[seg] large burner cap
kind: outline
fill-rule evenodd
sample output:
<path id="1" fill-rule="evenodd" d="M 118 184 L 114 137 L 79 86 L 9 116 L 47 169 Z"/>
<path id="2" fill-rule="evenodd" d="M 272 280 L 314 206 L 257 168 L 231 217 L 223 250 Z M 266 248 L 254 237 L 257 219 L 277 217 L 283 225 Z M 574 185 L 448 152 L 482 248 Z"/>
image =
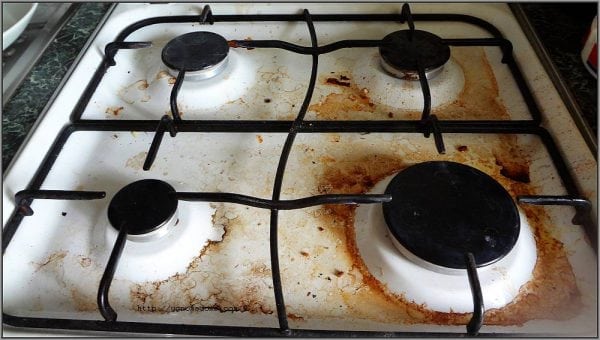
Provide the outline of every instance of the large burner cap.
<path id="1" fill-rule="evenodd" d="M 518 211 L 513 199 L 501 185 L 488 175 L 474 168 L 458 163 L 443 161 L 431 161 L 417 164 L 402 171 L 393 178 L 385 191 L 393 197 L 391 202 L 383 204 L 384 217 L 389 229 L 401 251 L 408 251 L 409 258 L 423 260 L 434 268 L 448 268 L 454 270 L 467 268 L 465 257 L 466 252 L 472 252 L 478 267 L 486 266 L 497 261 L 503 257 L 513 248 L 519 235 L 520 223 Z"/>
<path id="2" fill-rule="evenodd" d="M 412 41 L 410 38 L 411 30 L 401 30 L 389 34 L 385 36 L 379 49 L 382 60 L 382 65 L 386 71 L 400 78 L 414 80 L 418 79 L 418 60 L 423 66 L 428 79 L 432 78 L 442 70 L 443 66 L 450 58 L 450 49 L 448 45 L 443 42 L 441 38 L 431 33 L 425 31 L 417 30 L 412 31 Z"/>
<path id="3" fill-rule="evenodd" d="M 109 221 L 114 228 L 120 230 L 121 225 L 126 225 L 128 235 L 140 235 L 152 233 L 164 226 L 172 219 L 176 212 L 178 203 L 177 198 L 173 194 L 175 191 L 173 187 L 167 183 L 159 180 L 149 179 L 144 179 L 130 184 L 121 189 L 112 199 L 109 205 L 108 212 L 108 217 Z"/>
<path id="4" fill-rule="evenodd" d="M 185 34 L 177 37 L 168 42 L 162 51 L 162 60 L 171 70 L 178 71 L 194 72 L 206 74 L 205 78 L 211 77 L 219 73 L 223 68 L 226 63 L 229 50 L 228 44 L 225 38 L 215 33 L 203 31 L 198 31 Z"/>

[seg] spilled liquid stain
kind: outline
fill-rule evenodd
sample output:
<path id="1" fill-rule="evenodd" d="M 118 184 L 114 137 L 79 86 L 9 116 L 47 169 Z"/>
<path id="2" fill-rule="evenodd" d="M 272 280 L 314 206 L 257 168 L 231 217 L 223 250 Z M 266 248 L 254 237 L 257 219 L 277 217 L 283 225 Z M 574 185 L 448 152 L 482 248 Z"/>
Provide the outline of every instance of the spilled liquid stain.
<path id="1" fill-rule="evenodd" d="M 319 117 L 335 120 L 339 120 L 350 119 L 351 113 L 359 111 L 372 113 L 375 112 L 376 106 L 368 96 L 369 90 L 365 88 L 361 89 L 355 84 L 351 82 L 351 78 L 345 75 L 341 74 L 336 77 L 327 77 L 322 80 L 326 85 L 338 86 L 343 89 L 342 93 L 330 93 L 323 101 L 309 106 L 309 111 L 317 112 Z"/>
<path id="2" fill-rule="evenodd" d="M 163 71 L 158 72 L 155 78 L 157 80 L 164 79 L 162 78 L 167 78 L 168 85 L 169 84 L 174 84 L 176 80 L 176 77 L 174 77 L 166 71 L 162 70 Z"/>
<path id="3" fill-rule="evenodd" d="M 334 166 L 326 165 L 318 187 L 321 194 L 339 193 L 352 194 L 365 193 L 381 180 L 415 163 L 432 160 L 446 160 L 463 162 L 489 174 L 506 188 L 512 196 L 534 194 L 534 190 L 522 179 L 528 176 L 529 162 L 519 156 L 517 148 L 511 147 L 495 149 L 487 152 L 476 145 L 456 145 L 453 152 L 446 155 L 426 154 L 416 155 L 412 153 L 410 161 L 387 155 L 372 154 L 339 159 Z M 502 308 L 486 310 L 485 325 L 521 325 L 529 320 L 538 319 L 565 320 L 575 316 L 582 305 L 574 275 L 561 242 L 553 238 L 547 227 L 548 219 L 542 208 L 531 206 L 521 206 L 533 230 L 538 253 L 532 280 L 521 287 L 517 296 L 512 302 Z M 330 205 L 322 208 L 319 213 L 322 222 L 346 244 L 345 252 L 352 262 L 352 268 L 348 273 L 362 288 L 351 292 L 340 292 L 353 315 L 379 322 L 418 324 L 463 325 L 470 321 L 471 313 L 448 313 L 431 310 L 425 305 L 419 305 L 398 294 L 392 292 L 370 272 L 360 255 L 356 242 L 354 221 L 356 208 L 352 206 Z M 498 147 L 514 144 L 514 136 L 502 136 L 499 140 Z M 517 176 L 503 174 L 505 168 L 519 172 Z"/>
<path id="4" fill-rule="evenodd" d="M 142 168 L 148 153 L 146 151 L 142 151 L 137 154 L 136 155 L 131 157 L 126 161 L 125 166 L 135 170 L 141 170 Z"/>
<path id="5" fill-rule="evenodd" d="M 171 313 L 174 306 L 190 306 L 207 308 L 224 312 L 232 311 L 268 314 L 273 314 L 274 306 L 269 303 L 270 299 L 264 297 L 272 295 L 272 288 L 266 283 L 271 281 L 271 270 L 264 263 L 258 262 L 249 264 L 248 269 L 239 278 L 242 289 L 233 287 L 230 280 L 222 276 L 224 268 L 216 268 L 212 271 L 208 257 L 225 251 L 232 239 L 241 236 L 231 235 L 242 231 L 243 226 L 235 214 L 219 207 L 213 216 L 213 225 L 223 227 L 224 231 L 221 241 L 209 241 L 198 256 L 193 259 L 184 273 L 178 273 L 164 280 L 132 284 L 130 290 L 130 309 L 142 313 Z M 154 308 L 140 310 L 139 306 L 151 306 Z M 243 280 L 244 277 L 253 279 Z"/>
<path id="6" fill-rule="evenodd" d="M 65 251 L 60 251 L 50 255 L 44 262 L 40 263 L 33 263 L 36 267 L 36 271 L 38 271 L 49 265 L 55 264 L 61 262 L 67 256 L 67 252 Z"/>
<path id="7" fill-rule="evenodd" d="M 499 97 L 499 91 L 497 82 L 483 48 L 479 47 L 470 47 L 466 48 L 452 47 L 452 58 L 460 67 L 465 79 L 463 89 L 455 100 L 447 104 L 432 108 L 431 114 L 436 114 L 439 119 L 496 119 L 503 120 L 510 119 L 510 115 Z M 368 88 L 359 88 L 353 80 L 352 72 L 346 72 L 335 76 L 321 77 L 320 81 L 325 85 L 336 86 L 341 93 L 330 93 L 321 101 L 310 106 L 309 111 L 315 112 L 319 118 L 330 120 L 369 119 L 420 119 L 422 111 L 407 110 L 382 103 L 373 102 L 368 96 Z M 419 82 L 405 80 L 415 86 L 420 87 Z"/>

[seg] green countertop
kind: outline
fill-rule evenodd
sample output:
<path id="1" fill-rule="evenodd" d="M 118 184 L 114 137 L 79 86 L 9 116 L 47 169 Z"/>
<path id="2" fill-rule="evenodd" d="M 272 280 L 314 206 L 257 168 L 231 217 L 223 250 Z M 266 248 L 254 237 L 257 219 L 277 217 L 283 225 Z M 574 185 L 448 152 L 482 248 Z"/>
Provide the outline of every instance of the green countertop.
<path id="1" fill-rule="evenodd" d="M 61 30 L 13 96 L 3 108 L 2 119 L 2 169 L 5 170 L 43 109 L 103 16 L 110 7 L 110 3 L 83 3 L 74 15 Z M 569 4 L 565 11 L 564 4 L 529 4 L 524 6 L 526 12 L 551 57 L 569 86 L 574 93 L 586 119 L 594 131 L 596 131 L 597 117 L 597 81 L 588 73 L 579 61 L 579 46 L 576 41 L 582 38 L 582 31 L 588 28 L 591 21 L 588 17 L 593 17 L 595 3 L 587 4 Z"/>
<path id="2" fill-rule="evenodd" d="M 2 113 L 2 166 L 3 172 L 12 159 L 38 117 L 44 108 L 90 36 L 104 15 L 110 7 L 111 3 L 83 3 L 60 31 L 12 97 L 3 108 Z"/>

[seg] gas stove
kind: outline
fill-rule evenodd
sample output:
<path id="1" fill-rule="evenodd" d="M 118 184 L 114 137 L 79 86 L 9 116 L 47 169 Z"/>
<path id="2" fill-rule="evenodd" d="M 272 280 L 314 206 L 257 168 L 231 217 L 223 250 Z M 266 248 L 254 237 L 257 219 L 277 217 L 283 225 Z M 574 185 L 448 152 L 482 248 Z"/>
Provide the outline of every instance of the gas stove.
<path id="1" fill-rule="evenodd" d="M 117 4 L 113 8 L 62 89 L 10 167 L 3 188 L 3 236 L 3 318 L 5 328 L 109 332 L 242 336 L 399 336 L 440 335 L 597 336 L 597 177 L 597 163 L 507 5 L 489 4 L 356 4 L 351 7 L 334 4 Z"/>

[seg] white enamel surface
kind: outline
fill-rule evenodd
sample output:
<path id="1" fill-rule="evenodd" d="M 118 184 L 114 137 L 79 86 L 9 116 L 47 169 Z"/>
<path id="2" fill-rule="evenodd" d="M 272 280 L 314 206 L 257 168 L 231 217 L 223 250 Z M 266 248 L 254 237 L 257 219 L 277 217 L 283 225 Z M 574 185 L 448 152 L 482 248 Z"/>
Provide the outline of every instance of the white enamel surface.
<path id="1" fill-rule="evenodd" d="M 470 312 L 473 308 L 472 296 L 466 272 L 461 275 L 439 273 L 423 267 L 402 255 L 392 242 L 392 236 L 388 232 L 381 208 L 377 206 L 360 206 L 357 211 L 355 225 L 357 244 L 362 258 L 372 274 L 396 294 L 402 295 L 418 304 L 424 304 L 434 310 L 441 311 Z M 536 259 L 535 242 L 526 218 L 521 214 L 520 218 L 522 222 L 518 240 L 511 252 L 496 263 L 477 270 L 486 309 L 502 307 L 514 299 L 522 285 L 531 279 Z M 393 175 L 381 181 L 372 189 L 373 193 L 384 192 Z"/>
<path id="2" fill-rule="evenodd" d="M 255 134 L 202 134 L 180 133 L 175 139 L 165 135 L 153 168 L 147 173 L 140 168 L 154 133 L 105 132 L 81 133 L 72 134 L 44 183 L 42 189 L 105 190 L 107 199 L 92 201 L 62 201 L 36 200 L 32 205 L 35 215 L 25 218 L 3 257 L 3 305 L 5 312 L 18 315 L 79 317 L 100 320 L 98 312 L 79 311 L 73 301 L 73 289 L 94 303 L 96 290 L 107 257 L 106 250 L 92 248 L 93 232 L 102 225 L 108 200 L 124 185 L 143 178 L 163 179 L 180 191 L 225 191 L 270 198 L 275 169 L 285 134 L 261 134 L 262 144 Z M 293 119 L 303 100 L 312 58 L 274 49 L 232 49 L 228 69 L 209 83 L 183 83 L 179 103 L 184 119 Z M 153 48 L 138 50 L 121 50 L 116 54 L 117 66 L 110 68 L 84 113 L 83 119 L 157 119 L 169 111 L 168 99 L 171 87 L 167 77 L 155 77 L 167 68 L 160 63 L 159 49 L 174 36 L 198 29 L 211 30 L 232 39 L 280 39 L 307 46 L 311 43 L 305 23 L 261 23 L 236 25 L 155 25 L 130 35 L 129 41 L 153 38 Z M 378 330 L 465 331 L 463 326 L 397 325 L 353 318 L 346 308 L 338 308 L 327 282 L 313 276 L 318 272 L 348 265 L 335 255 L 336 239 L 317 237 L 306 228 L 315 225 L 314 209 L 281 212 L 280 253 L 286 303 L 290 311 L 306 315 L 305 321 L 291 321 L 297 328 Z M 4 226 L 14 208 L 14 194 L 26 188 L 59 131 L 69 122 L 69 114 L 102 59 L 104 46 L 131 22 L 158 15 L 199 14 L 203 4 L 119 4 L 44 117 L 40 120 L 5 175 L 3 189 Z M 584 195 L 592 200 L 596 212 L 597 165 L 534 53 L 507 6 L 490 4 L 413 4 L 413 13 L 442 12 L 471 14 L 492 22 L 514 44 L 514 54 L 545 118 L 543 123 L 553 134 Z M 270 269 L 268 233 L 269 211 L 234 205 L 220 205 L 215 208 L 227 211 L 227 221 L 243 222 L 244 228 L 234 229 L 235 238 L 223 249 L 207 258 L 188 283 L 202 297 L 220 288 L 232 302 L 241 300 L 249 286 L 257 291 L 265 305 L 274 307 L 270 276 L 248 277 L 247 270 L 258 264 Z M 282 198 L 292 199 L 316 194 L 315 166 L 302 152 L 307 147 L 315 149 L 314 161 L 321 156 L 349 157 L 356 153 L 382 152 L 414 162 L 420 153 L 433 151 L 433 142 L 416 135 L 354 134 L 338 136 L 339 143 L 331 141 L 330 135 L 298 135 L 284 179 Z M 571 224 L 572 207 L 547 207 L 553 235 L 563 242 L 583 299 L 582 314 L 567 321 L 533 320 L 520 327 L 485 326 L 488 331 L 588 335 L 597 334 L 597 261 L 580 228 Z M 144 279 L 164 279 L 185 269 L 186 263 L 160 263 L 169 271 L 144 273 L 150 265 L 135 260 L 136 250 L 128 240 L 125 250 L 133 260 L 119 264 L 110 293 L 113 305 L 119 312 L 119 320 L 264 326 L 277 327 L 276 314 L 224 313 L 200 313 L 143 314 L 131 309 L 130 290 Z M 342 6 L 338 4 L 213 4 L 213 13 L 297 13 L 305 6 L 313 13 L 352 12 L 400 12 L 400 4 Z M 404 26 L 397 24 L 315 23 L 320 45 L 344 39 L 374 39 Z M 519 141 L 532 150 L 531 178 L 539 194 L 558 195 L 566 193 L 543 147 L 530 136 L 519 136 Z M 530 118 L 497 47 L 484 49 L 498 83 L 501 100 L 514 120 Z M 398 101 L 397 95 L 418 109 L 420 88 L 393 80 L 389 89 L 383 77 L 354 77 L 359 86 L 369 88 L 372 99 L 393 107 Z M 363 72 L 372 59 L 374 50 L 349 50 L 334 51 L 319 58 L 319 80 L 334 72 Z M 214 209 L 202 203 L 189 203 L 188 214 L 198 216 L 201 222 L 182 225 L 196 236 L 180 240 L 194 243 L 196 256 L 208 239 L 220 239 L 223 227 L 202 228 Z M 451 38 L 488 36 L 485 32 L 468 24 L 420 23 L 418 27 Z M 501 298 L 486 298 L 486 307 L 505 303 L 527 271 L 509 272 Z M 491 137 L 444 134 L 446 145 L 487 143 Z M 300 249 L 327 247 L 328 258 L 314 262 L 297 260 Z M 436 95 L 440 90 L 456 97 L 456 92 L 432 81 L 433 107 L 453 100 Z M 318 81 L 312 105 L 337 90 Z M 51 262 L 46 270 L 37 269 L 56 252 L 66 254 L 60 267 Z M 443 71 L 460 85 L 460 75 L 451 64 Z M 423 293 L 416 293 L 430 306 L 448 307 Z M 317 293 L 319 298 L 306 300 L 306 291 Z M 315 113 L 309 112 L 306 119 L 320 119 Z M 122 107 L 118 116 L 106 112 Z M 174 249 L 168 247 L 155 249 L 167 253 Z M 81 266 L 86 257 L 93 265 Z M 343 289 L 359 289 L 351 284 Z"/>
<path id="3" fill-rule="evenodd" d="M 360 60 L 355 71 L 356 79 L 359 88 L 366 88 L 370 89 L 371 97 L 378 102 L 384 103 L 390 106 L 412 110 L 421 110 L 423 106 L 423 95 L 418 81 L 408 81 L 396 78 L 383 71 L 380 61 L 380 57 L 378 51 L 373 51 L 369 57 Z M 444 66 L 440 73 L 435 77 L 428 81 L 430 87 L 431 97 L 431 104 L 434 108 L 444 104 L 448 104 L 456 100 L 464 85 L 464 76 L 460 67 L 451 59 Z"/>
<path id="4" fill-rule="evenodd" d="M 118 270 L 115 275 L 115 279 L 125 279 L 135 281 L 159 280 L 179 272 L 184 272 L 192 259 L 200 253 L 209 240 L 216 241 L 221 240 L 223 229 L 212 225 L 211 216 L 215 213 L 208 203 L 201 203 L 179 202 L 174 224 L 164 236 L 148 241 L 141 241 L 127 240 L 118 265 Z M 99 222 L 94 228 L 90 242 L 92 246 L 91 259 L 97 263 L 106 263 L 114 246 L 118 233 L 108 222 L 107 215 L 103 214 L 99 217 Z"/>

